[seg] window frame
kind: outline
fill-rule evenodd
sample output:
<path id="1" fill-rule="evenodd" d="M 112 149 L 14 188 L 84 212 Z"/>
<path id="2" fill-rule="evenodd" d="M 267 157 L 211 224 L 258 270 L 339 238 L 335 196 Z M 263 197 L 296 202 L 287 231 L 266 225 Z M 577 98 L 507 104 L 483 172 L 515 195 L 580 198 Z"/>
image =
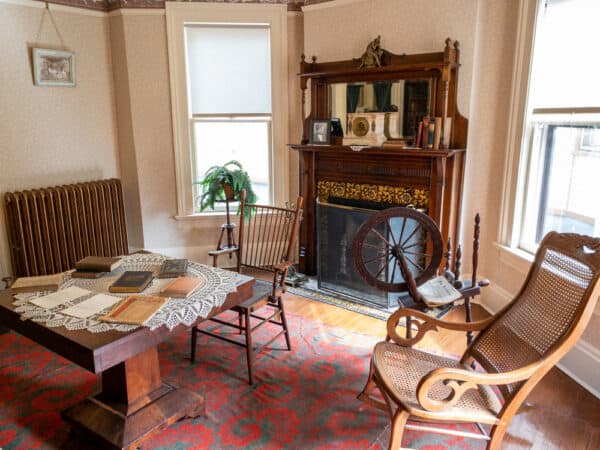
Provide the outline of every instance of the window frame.
<path id="1" fill-rule="evenodd" d="M 287 147 L 288 123 L 287 18 L 287 6 L 283 4 L 240 4 L 190 3 L 168 2 L 165 4 L 171 92 L 171 103 L 177 194 L 177 218 L 183 219 L 215 215 L 215 212 L 201 213 L 194 213 L 193 191 L 193 155 L 190 106 L 187 77 L 184 26 L 191 24 L 217 24 L 230 25 L 259 24 L 268 25 L 270 29 L 271 63 L 271 83 L 272 103 L 270 172 L 273 204 L 284 204 L 289 198 L 289 177 L 285 176 L 289 169 L 289 153 Z"/>

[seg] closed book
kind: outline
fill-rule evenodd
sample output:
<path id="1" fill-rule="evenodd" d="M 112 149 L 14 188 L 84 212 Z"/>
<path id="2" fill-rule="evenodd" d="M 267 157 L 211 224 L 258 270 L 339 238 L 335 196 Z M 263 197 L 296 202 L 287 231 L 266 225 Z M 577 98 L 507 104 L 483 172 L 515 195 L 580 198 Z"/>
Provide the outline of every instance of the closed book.
<path id="1" fill-rule="evenodd" d="M 120 258 L 111 257 L 95 256 L 88 256 L 75 263 L 75 269 L 83 271 L 106 272 L 110 272 L 120 266 L 122 262 Z"/>
<path id="2" fill-rule="evenodd" d="M 157 276 L 159 278 L 171 278 L 184 277 L 187 271 L 188 261 L 187 259 L 172 259 L 164 261 Z"/>
<path id="3" fill-rule="evenodd" d="M 153 273 L 149 271 L 125 271 L 109 288 L 109 292 L 114 293 L 137 293 L 141 292 L 149 285 L 153 278 Z"/>
<path id="4" fill-rule="evenodd" d="M 429 124 L 428 127 L 427 148 L 429 149 L 433 149 L 434 147 L 435 127 L 435 123 L 432 119 Z"/>
<path id="5" fill-rule="evenodd" d="M 94 279 L 99 278 L 106 274 L 106 272 L 84 271 L 80 270 L 76 270 L 71 273 L 71 277 L 74 278 Z"/>
<path id="6" fill-rule="evenodd" d="M 441 134 L 442 118 L 440 117 L 436 117 L 435 120 L 435 125 L 433 141 L 433 149 L 436 150 L 440 148 Z"/>
<path id="7" fill-rule="evenodd" d="M 12 284 L 11 289 L 13 293 L 48 291 L 57 291 L 62 282 L 63 276 L 62 274 L 56 274 L 50 275 L 17 278 L 15 282 Z"/>
<path id="8" fill-rule="evenodd" d="M 415 142 L 415 147 L 419 148 L 422 147 L 422 139 L 423 127 L 423 123 L 424 122 L 420 121 L 418 127 L 417 136 Z"/>
<path id="9" fill-rule="evenodd" d="M 429 116 L 425 116 L 422 121 L 423 125 L 422 130 L 422 138 L 420 143 L 420 147 L 423 148 L 428 148 L 429 142 L 429 132 L 430 118 Z"/>
<path id="10" fill-rule="evenodd" d="M 128 297 L 116 306 L 107 314 L 99 319 L 103 321 L 128 324 L 142 325 L 152 317 L 165 303 L 168 299 L 156 296 L 133 295 Z"/>
<path id="11" fill-rule="evenodd" d="M 186 298 L 193 294 L 204 282 L 203 279 L 195 277 L 179 277 L 171 282 L 161 291 L 161 295 L 166 297 L 181 298 Z"/>

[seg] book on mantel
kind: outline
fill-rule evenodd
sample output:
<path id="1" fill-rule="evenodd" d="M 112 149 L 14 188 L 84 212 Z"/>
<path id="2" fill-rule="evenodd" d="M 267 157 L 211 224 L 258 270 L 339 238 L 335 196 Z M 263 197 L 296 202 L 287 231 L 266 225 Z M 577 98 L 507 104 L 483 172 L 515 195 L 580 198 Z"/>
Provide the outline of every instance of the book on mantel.
<path id="1" fill-rule="evenodd" d="M 187 259 L 170 259 L 164 261 L 156 278 L 171 278 L 184 277 L 187 271 L 188 261 Z"/>
<path id="2" fill-rule="evenodd" d="M 75 267 L 77 271 L 88 272 L 110 272 L 114 270 L 119 267 L 122 263 L 121 259 L 115 257 L 93 256 L 88 256 L 76 262 Z"/>
<path id="3" fill-rule="evenodd" d="M 153 278 L 153 273 L 149 271 L 125 271 L 109 288 L 109 292 L 114 293 L 137 293 L 141 292 L 149 285 Z"/>

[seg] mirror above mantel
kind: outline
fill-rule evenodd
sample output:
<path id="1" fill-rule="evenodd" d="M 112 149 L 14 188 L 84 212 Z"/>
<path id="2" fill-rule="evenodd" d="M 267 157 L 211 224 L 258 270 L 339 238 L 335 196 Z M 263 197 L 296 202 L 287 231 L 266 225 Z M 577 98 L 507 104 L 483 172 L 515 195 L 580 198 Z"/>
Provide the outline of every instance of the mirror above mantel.
<path id="1" fill-rule="evenodd" d="M 367 113 L 371 112 L 386 113 L 386 135 L 392 139 L 413 138 L 416 134 L 419 122 L 426 116 L 430 114 L 431 87 L 433 82 L 431 79 L 417 79 L 413 80 L 386 80 L 370 82 L 355 82 L 333 83 L 329 84 L 330 112 L 330 117 L 339 118 L 346 134 L 350 126 L 348 116 L 357 113 Z"/>

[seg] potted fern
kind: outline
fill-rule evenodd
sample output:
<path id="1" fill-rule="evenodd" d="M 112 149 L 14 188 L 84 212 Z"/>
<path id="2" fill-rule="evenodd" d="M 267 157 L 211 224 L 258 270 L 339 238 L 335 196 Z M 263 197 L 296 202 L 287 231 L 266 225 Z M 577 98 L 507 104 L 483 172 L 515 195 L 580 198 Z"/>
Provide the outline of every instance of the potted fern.
<path id="1" fill-rule="evenodd" d="M 201 212 L 209 208 L 214 210 L 216 203 L 235 201 L 239 200 L 241 191 L 246 189 L 246 199 L 247 203 L 255 203 L 257 198 L 252 186 L 249 175 L 238 161 L 232 160 L 221 166 L 213 166 L 207 170 L 202 181 L 193 183 L 201 186 L 201 194 L 199 198 L 199 206 Z"/>

